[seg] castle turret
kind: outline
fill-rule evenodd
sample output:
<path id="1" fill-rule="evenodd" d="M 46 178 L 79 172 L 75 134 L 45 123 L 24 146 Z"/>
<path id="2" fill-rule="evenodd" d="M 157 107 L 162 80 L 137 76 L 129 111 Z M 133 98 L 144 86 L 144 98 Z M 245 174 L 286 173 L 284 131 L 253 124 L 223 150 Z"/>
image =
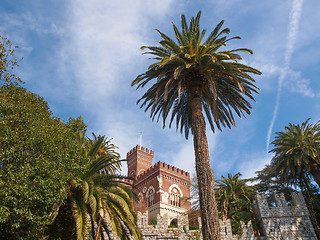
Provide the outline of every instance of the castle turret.
<path id="1" fill-rule="evenodd" d="M 139 145 L 136 146 L 127 153 L 127 157 L 128 163 L 127 161 L 128 167 L 128 176 L 132 177 L 136 179 L 138 175 L 142 173 L 153 165 L 154 153 L 153 151 Z"/>

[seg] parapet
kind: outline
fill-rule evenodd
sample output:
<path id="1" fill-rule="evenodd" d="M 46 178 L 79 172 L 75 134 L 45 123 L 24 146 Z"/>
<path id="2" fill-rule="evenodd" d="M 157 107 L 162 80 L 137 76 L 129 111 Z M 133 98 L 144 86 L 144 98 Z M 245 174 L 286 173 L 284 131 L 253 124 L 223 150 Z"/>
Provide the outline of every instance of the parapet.
<path id="1" fill-rule="evenodd" d="M 138 150 L 152 155 L 153 157 L 154 155 L 154 151 L 139 145 L 136 145 L 135 147 L 130 150 L 127 154 L 127 158 L 132 154 L 138 151 Z"/>
<path id="2" fill-rule="evenodd" d="M 189 179 L 190 177 L 190 173 L 175 167 L 169 164 L 163 163 L 165 162 L 158 161 L 158 162 L 137 176 L 137 181 L 141 181 L 143 180 L 154 173 L 155 172 L 161 170 L 169 171 L 173 174 L 179 177 L 186 178 L 184 179 Z"/>
<path id="3" fill-rule="evenodd" d="M 297 193 L 291 192 L 292 199 L 289 201 L 286 200 L 283 193 L 277 194 L 273 193 L 273 194 L 270 199 L 265 195 L 256 195 L 256 200 L 254 203 L 257 208 L 259 208 L 259 211 L 262 217 L 285 216 L 310 215 L 309 214 L 305 201 L 301 192 Z"/>
<path id="4" fill-rule="evenodd" d="M 163 170 L 170 171 L 178 176 L 181 175 L 181 177 L 185 177 L 184 178 L 188 177 L 188 178 L 190 177 L 190 173 L 175 167 L 175 166 L 170 165 L 160 161 L 160 162 L 156 163 L 159 164 L 160 168 Z"/>
<path id="5" fill-rule="evenodd" d="M 155 172 L 159 170 L 159 164 L 157 163 L 155 164 L 146 170 L 142 172 L 142 173 L 137 176 L 137 181 L 141 181 L 153 174 Z"/>

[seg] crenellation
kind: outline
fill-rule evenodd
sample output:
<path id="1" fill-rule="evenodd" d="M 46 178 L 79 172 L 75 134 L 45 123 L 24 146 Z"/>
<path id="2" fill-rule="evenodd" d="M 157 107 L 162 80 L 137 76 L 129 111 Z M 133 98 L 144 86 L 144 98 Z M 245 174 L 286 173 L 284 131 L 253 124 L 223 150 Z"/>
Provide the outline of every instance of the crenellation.
<path id="1" fill-rule="evenodd" d="M 312 239 L 316 240 L 316 236 L 310 220 L 309 213 L 303 197 L 302 193 L 297 194 L 292 192 L 292 199 L 293 205 L 289 206 L 283 194 L 273 194 L 273 198 L 276 204 L 275 206 L 269 206 L 267 201 L 268 201 L 266 196 L 257 195 L 254 203 L 254 207 L 256 216 L 258 222 L 261 227 L 263 235 L 269 239 Z"/>

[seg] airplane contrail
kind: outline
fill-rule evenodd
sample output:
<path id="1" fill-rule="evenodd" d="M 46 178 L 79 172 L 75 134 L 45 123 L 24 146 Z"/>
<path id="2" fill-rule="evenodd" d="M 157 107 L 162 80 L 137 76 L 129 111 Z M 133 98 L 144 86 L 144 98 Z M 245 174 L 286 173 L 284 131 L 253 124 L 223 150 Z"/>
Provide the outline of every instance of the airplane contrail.
<path id="1" fill-rule="evenodd" d="M 288 34 L 287 37 L 286 50 L 284 58 L 285 62 L 284 67 L 279 76 L 278 81 L 278 85 L 276 101 L 272 119 L 268 130 L 267 137 L 266 145 L 267 149 L 267 154 L 269 151 L 270 140 L 274 124 L 277 117 L 280 101 L 283 82 L 289 70 L 291 60 L 293 51 L 294 51 L 294 47 L 298 30 L 298 27 L 302 9 L 303 3 L 304 0 L 294 0 L 292 4 L 292 6 L 289 18 Z"/>

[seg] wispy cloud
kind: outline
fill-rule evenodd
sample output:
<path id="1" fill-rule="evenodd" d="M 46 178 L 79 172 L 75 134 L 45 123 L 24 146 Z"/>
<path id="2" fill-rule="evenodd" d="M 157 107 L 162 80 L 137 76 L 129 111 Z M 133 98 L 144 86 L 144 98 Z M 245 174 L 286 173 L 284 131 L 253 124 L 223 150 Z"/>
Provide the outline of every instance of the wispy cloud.
<path id="1" fill-rule="evenodd" d="M 285 62 L 284 66 L 283 71 L 282 70 L 278 79 L 278 85 L 276 101 L 272 119 L 268 130 L 267 139 L 266 144 L 267 152 L 269 152 L 269 148 L 270 140 L 274 124 L 276 120 L 278 112 L 280 102 L 281 94 L 283 83 L 285 79 L 290 67 L 290 63 L 293 51 L 294 51 L 294 47 L 298 30 L 299 21 L 301 14 L 303 4 L 303 0 L 294 0 L 292 6 L 291 12 L 290 12 L 288 32 L 287 39 L 285 57 L 284 55 Z"/>
<path id="2" fill-rule="evenodd" d="M 237 164 L 237 168 L 242 175 L 243 178 L 251 178 L 256 176 L 255 172 L 258 171 L 262 170 L 265 166 L 265 165 L 270 164 L 272 158 L 272 154 L 268 154 L 266 155 L 262 153 L 264 152 L 254 152 L 247 156 L 245 161 L 240 161 L 238 165 Z"/>
<path id="3" fill-rule="evenodd" d="M 81 94 L 81 98 L 84 103 L 95 102 L 99 99 L 121 94 L 125 94 L 135 76 L 130 79 L 125 78 L 130 73 L 134 73 L 137 66 L 140 66 L 142 61 L 146 61 L 146 58 L 141 57 L 140 47 L 150 41 L 148 36 L 155 26 L 150 26 L 151 20 L 161 21 L 170 12 L 173 2 L 172 0 L 167 0 L 152 4 L 141 0 L 137 1 L 109 1 L 96 0 L 92 1 L 75 1 L 69 4 L 69 17 L 67 21 L 67 31 L 60 55 L 61 57 L 61 71 L 72 73 L 74 78 L 77 82 L 76 87 Z"/>

